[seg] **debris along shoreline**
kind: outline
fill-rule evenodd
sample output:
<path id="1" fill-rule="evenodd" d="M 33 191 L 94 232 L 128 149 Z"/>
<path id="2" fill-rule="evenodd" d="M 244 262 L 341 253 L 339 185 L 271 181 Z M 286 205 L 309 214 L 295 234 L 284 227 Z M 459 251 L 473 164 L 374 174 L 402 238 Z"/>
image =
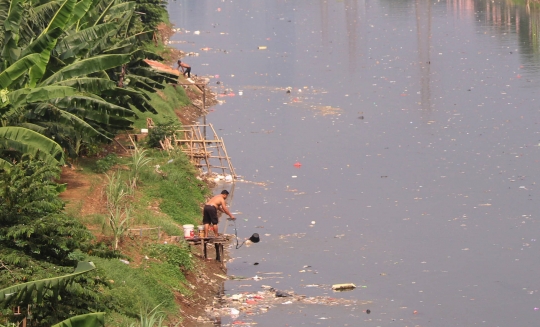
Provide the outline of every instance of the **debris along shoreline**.
<path id="1" fill-rule="evenodd" d="M 371 301 L 352 300 L 327 296 L 310 296 L 302 295 L 289 291 L 282 291 L 266 285 L 261 285 L 261 291 L 253 292 L 244 292 L 226 296 L 222 295 L 219 302 L 220 306 L 219 308 L 214 307 L 208 308 L 206 312 L 209 318 L 218 319 L 221 317 L 227 316 L 236 321 L 232 324 L 251 324 L 248 322 L 237 320 L 243 314 L 244 320 L 249 317 L 265 313 L 279 305 L 302 304 L 307 305 L 341 306 L 350 307 L 371 304 Z M 317 285 L 317 287 L 330 288 L 329 286 Z"/>

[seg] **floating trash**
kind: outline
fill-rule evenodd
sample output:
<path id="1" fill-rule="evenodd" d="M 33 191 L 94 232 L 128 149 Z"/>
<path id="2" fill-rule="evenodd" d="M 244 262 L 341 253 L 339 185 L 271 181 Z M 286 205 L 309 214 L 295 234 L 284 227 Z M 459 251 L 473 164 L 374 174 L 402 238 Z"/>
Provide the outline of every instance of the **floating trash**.
<path id="1" fill-rule="evenodd" d="M 351 290 L 357 287 L 356 286 L 356 285 L 352 283 L 347 283 L 343 284 L 334 284 L 332 287 L 333 290 L 336 291 Z"/>

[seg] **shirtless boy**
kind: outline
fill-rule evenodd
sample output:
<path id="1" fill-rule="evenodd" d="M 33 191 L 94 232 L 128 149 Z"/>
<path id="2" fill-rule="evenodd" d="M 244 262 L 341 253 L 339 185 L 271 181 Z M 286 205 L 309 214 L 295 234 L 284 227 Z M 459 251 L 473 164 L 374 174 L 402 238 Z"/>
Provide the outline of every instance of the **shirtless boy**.
<path id="1" fill-rule="evenodd" d="M 205 204 L 203 211 L 204 237 L 208 237 L 208 233 L 211 223 L 214 232 L 214 236 L 218 236 L 218 222 L 217 210 L 220 210 L 226 213 L 231 219 L 235 219 L 228 209 L 225 201 L 227 198 L 229 193 L 227 190 L 223 190 L 220 194 L 213 197 Z"/>
<path id="2" fill-rule="evenodd" d="M 189 78 L 190 78 L 191 66 L 183 62 L 182 63 L 179 59 L 177 63 L 178 65 L 177 69 L 182 71 L 184 78 L 187 73 L 188 77 Z"/>

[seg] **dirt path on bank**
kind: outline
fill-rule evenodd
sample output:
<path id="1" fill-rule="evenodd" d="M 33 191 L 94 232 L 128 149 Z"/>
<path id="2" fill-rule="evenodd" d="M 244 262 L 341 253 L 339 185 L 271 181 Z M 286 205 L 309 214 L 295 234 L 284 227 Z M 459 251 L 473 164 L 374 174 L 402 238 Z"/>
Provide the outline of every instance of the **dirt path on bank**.
<path id="1" fill-rule="evenodd" d="M 103 178 L 96 174 L 94 175 L 88 175 L 67 167 L 63 167 L 59 183 L 67 184 L 67 190 L 60 194 L 60 198 L 67 202 L 67 208 L 70 209 L 79 211 L 80 216 L 86 216 L 94 214 L 103 214 L 107 211 L 102 202 L 104 182 L 103 184 Z"/>

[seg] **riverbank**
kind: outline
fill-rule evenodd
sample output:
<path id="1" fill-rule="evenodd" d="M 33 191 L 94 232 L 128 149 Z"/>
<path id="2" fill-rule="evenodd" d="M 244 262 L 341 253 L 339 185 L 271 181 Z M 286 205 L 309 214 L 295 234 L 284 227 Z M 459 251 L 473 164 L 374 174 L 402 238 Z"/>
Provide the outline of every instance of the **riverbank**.
<path id="1" fill-rule="evenodd" d="M 132 320 L 129 314 L 139 312 L 139 302 L 148 302 L 151 307 L 162 303 L 163 310 L 168 316 L 167 321 L 185 326 L 198 326 L 205 321 L 205 309 L 214 305 L 214 297 L 218 292 L 226 272 L 221 263 L 203 258 L 199 246 L 190 246 L 183 240 L 182 223 L 194 223 L 200 220 L 199 207 L 208 191 L 208 186 L 199 182 L 195 184 L 198 190 L 190 194 L 182 192 L 183 203 L 177 199 L 171 204 L 184 208 L 181 212 L 171 212 L 170 203 L 172 199 L 160 196 L 157 189 L 170 190 L 170 186 L 161 181 L 153 182 L 144 178 L 134 197 L 134 211 L 130 229 L 120 241 L 118 254 L 121 257 L 107 259 L 90 254 L 87 259 L 94 262 L 109 284 L 103 293 L 116 303 L 117 308 L 107 315 L 107 325 L 128 325 Z M 76 170 L 64 168 L 59 182 L 67 185 L 67 189 L 60 197 L 67 202 L 66 212 L 75 217 L 85 225 L 94 235 L 96 242 L 107 244 L 112 243 L 112 234 L 107 222 L 108 218 L 104 198 L 108 181 L 107 175 L 88 172 L 92 164 L 90 160 L 81 163 L 81 167 Z M 196 180 L 196 176 L 191 174 L 193 170 L 182 171 L 179 166 L 179 175 Z M 209 247 L 209 259 L 215 256 L 213 247 Z M 160 169 L 173 179 L 171 170 Z M 167 160 L 159 160 L 160 164 L 166 165 Z M 129 299 L 136 295 L 139 299 Z M 181 158 L 173 157 L 175 161 Z"/>
<path id="2" fill-rule="evenodd" d="M 215 184 L 208 184 L 198 179 L 198 172 L 182 152 L 167 153 L 161 150 L 148 150 L 148 158 L 152 159 L 143 172 L 141 182 L 133 198 L 134 208 L 130 229 L 120 242 L 119 253 L 123 259 L 105 259 L 91 256 L 87 259 L 94 262 L 110 282 L 108 292 L 120 308 L 107 315 L 107 325 L 128 325 L 132 321 L 131 314 L 140 309 L 136 308 L 127 309 L 126 306 L 140 306 L 139 301 L 128 301 L 129 294 L 145 292 L 142 296 L 146 305 L 153 307 L 160 304 L 167 317 L 166 321 L 187 327 L 198 326 L 209 321 L 205 312 L 217 303 L 215 298 L 226 276 L 226 270 L 221 263 L 203 258 L 199 246 L 189 246 L 183 240 L 182 224 L 200 224 L 201 206 L 211 194 L 210 187 Z M 97 156 L 82 158 L 72 167 L 63 168 L 60 181 L 68 187 L 60 197 L 67 202 L 66 211 L 84 224 L 94 235 L 97 243 L 111 244 L 112 235 L 108 222 L 105 195 L 110 175 L 117 171 L 128 171 L 131 160 L 132 151 L 125 151 L 132 145 L 126 135 L 120 135 L 115 141 L 103 148 Z M 209 88 L 196 85 L 209 82 L 203 78 L 193 76 L 190 80 L 179 75 L 178 84 L 168 84 L 150 96 L 152 105 L 159 109 L 159 113 L 139 112 L 133 133 L 140 133 L 140 129 L 147 128 L 146 121 L 149 117 L 158 125 L 175 119 L 184 125 L 196 123 L 201 116 L 207 113 L 208 107 L 217 103 L 216 96 Z M 189 263 L 174 258 L 166 253 L 157 253 L 156 248 L 161 246 L 177 247 L 189 255 Z M 119 284 L 118 279 L 122 276 L 131 276 L 134 290 L 130 290 Z M 170 65 L 150 61 L 150 66 L 156 69 L 174 71 Z M 110 160 L 110 166 L 97 173 L 96 167 L 101 167 Z M 209 259 L 215 256 L 213 247 L 209 247 Z M 144 148 L 144 139 L 138 146 Z M 169 295 L 158 294 L 165 292 Z"/>

